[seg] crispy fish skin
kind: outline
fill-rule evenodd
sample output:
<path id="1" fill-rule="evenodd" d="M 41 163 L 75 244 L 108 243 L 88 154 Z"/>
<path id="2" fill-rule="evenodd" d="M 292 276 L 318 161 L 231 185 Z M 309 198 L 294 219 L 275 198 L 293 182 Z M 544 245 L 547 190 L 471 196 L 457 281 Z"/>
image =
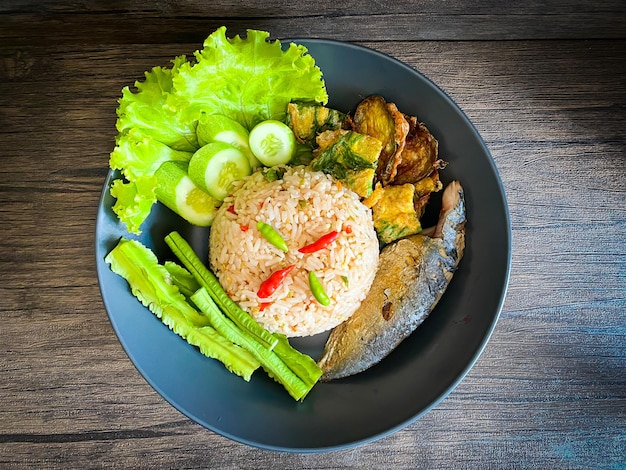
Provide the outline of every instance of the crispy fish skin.
<path id="1" fill-rule="evenodd" d="M 447 186 L 442 197 L 442 207 L 437 225 L 432 236 L 420 234 L 401 239 L 385 247 L 381 252 L 378 271 L 368 295 L 354 314 L 331 332 L 318 364 L 324 372 L 320 380 L 326 381 L 356 374 L 365 370 L 382 360 L 419 326 L 431 312 L 445 291 L 463 255 L 465 244 L 465 211 L 464 194 L 460 183 L 454 181 Z"/>

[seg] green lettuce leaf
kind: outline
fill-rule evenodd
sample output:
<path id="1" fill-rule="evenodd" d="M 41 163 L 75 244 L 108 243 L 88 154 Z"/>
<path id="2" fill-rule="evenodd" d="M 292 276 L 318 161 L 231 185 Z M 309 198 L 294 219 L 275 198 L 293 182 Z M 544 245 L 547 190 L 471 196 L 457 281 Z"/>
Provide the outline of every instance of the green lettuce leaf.
<path id="1" fill-rule="evenodd" d="M 152 206 L 157 200 L 155 193 L 155 189 L 157 182 L 154 176 L 141 177 L 132 182 L 125 182 L 121 179 L 114 180 L 111 186 L 110 193 L 116 200 L 112 209 L 121 221 L 125 223 L 128 232 L 137 234 L 141 233 L 140 226 L 149 215 Z"/>
<path id="2" fill-rule="evenodd" d="M 131 233 L 140 233 L 140 226 L 150 213 L 152 205 L 157 201 L 155 193 L 157 185 L 157 179 L 154 175 L 162 163 L 170 160 L 188 162 L 193 154 L 174 149 L 145 134 L 138 129 L 131 129 L 118 136 L 117 144 L 110 156 L 110 169 L 120 169 L 126 181 L 119 179 L 115 180 L 111 187 L 111 195 L 117 199 L 113 209 L 118 216 L 126 225 L 127 230 Z"/>
<path id="3" fill-rule="evenodd" d="M 117 144 L 110 156 L 110 160 L 109 164 L 111 169 L 120 169 L 122 173 L 129 181 L 133 181 L 142 176 L 152 176 L 165 161 L 176 161 L 189 162 L 193 153 L 173 149 L 160 141 L 136 129 L 130 129 L 129 131 L 118 136 Z"/>
<path id="4" fill-rule="evenodd" d="M 198 120 L 202 113 L 225 115 L 237 121 L 249 130 L 260 121 L 270 119 L 285 120 L 287 103 L 293 101 L 315 101 L 325 105 L 328 98 L 321 71 L 315 64 L 314 58 L 307 53 L 306 47 L 292 43 L 283 48 L 279 40 L 269 42 L 269 32 L 248 29 L 246 38 L 226 38 L 226 27 L 221 27 L 205 40 L 203 49 L 195 53 L 197 64 L 182 63 L 173 77 L 174 92 L 167 98 L 174 109 L 183 109 L 188 120 Z"/>
<path id="5" fill-rule="evenodd" d="M 122 133 L 132 129 L 139 129 L 145 134 L 174 149 L 193 152 L 199 147 L 195 131 L 196 123 L 192 120 L 186 120 L 179 109 L 174 109 L 167 104 L 168 97 L 172 91 L 172 78 L 177 72 L 180 66 L 186 63 L 186 56 L 178 56 L 172 62 L 174 66 L 170 69 L 162 67 L 155 67 L 149 72 L 145 72 L 145 81 L 135 83 L 138 93 L 133 93 L 128 86 L 123 88 L 117 111 L 118 119 L 116 125 L 117 130 Z"/>

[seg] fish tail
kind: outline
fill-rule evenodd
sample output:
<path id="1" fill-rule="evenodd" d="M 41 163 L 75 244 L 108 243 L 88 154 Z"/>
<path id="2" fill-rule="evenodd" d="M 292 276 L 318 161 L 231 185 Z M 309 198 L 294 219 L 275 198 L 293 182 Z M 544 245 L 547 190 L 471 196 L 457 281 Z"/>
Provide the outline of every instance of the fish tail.
<path id="1" fill-rule="evenodd" d="M 446 254 L 457 261 L 462 257 L 465 244 L 464 241 L 466 217 L 466 212 L 463 186 L 457 181 L 452 181 L 445 189 L 442 196 L 442 205 L 440 214 L 433 238 L 442 238 Z"/>

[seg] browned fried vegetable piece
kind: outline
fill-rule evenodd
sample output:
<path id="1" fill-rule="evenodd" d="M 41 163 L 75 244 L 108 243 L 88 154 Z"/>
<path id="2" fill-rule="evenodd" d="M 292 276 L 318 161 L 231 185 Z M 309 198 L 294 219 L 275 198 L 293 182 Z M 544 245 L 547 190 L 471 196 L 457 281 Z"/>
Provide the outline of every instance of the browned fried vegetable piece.
<path id="1" fill-rule="evenodd" d="M 438 159 L 438 142 L 430 133 L 426 126 L 415 117 L 407 117 L 410 127 L 401 157 L 401 161 L 397 168 L 397 173 L 390 183 L 395 184 L 415 183 L 428 176 L 436 169 L 444 168 L 445 163 Z"/>
<path id="2" fill-rule="evenodd" d="M 387 103 L 387 109 L 393 118 L 395 125 L 395 138 L 397 146 L 396 151 L 389 161 L 381 174 L 381 181 L 388 183 L 392 181 L 396 175 L 398 167 L 402 160 L 402 156 L 408 134 L 410 130 L 410 126 L 403 113 L 400 112 L 394 103 Z"/>
<path id="3" fill-rule="evenodd" d="M 388 111 L 385 100 L 380 96 L 369 96 L 360 102 L 355 111 L 353 121 L 355 131 L 375 137 L 382 142 L 383 146 L 381 152 L 381 157 L 387 158 L 394 153 L 396 149 L 395 134 L 395 124 L 393 118 Z"/>
<path id="4" fill-rule="evenodd" d="M 400 162 L 400 156 L 409 127 L 404 115 L 398 111 L 397 107 L 393 103 L 388 104 L 381 96 L 372 95 L 359 102 L 353 118 L 353 128 L 357 132 L 369 135 L 381 141 L 383 146 L 378 161 L 376 173 L 376 179 L 384 184 L 389 183 L 395 175 L 397 166 Z"/>

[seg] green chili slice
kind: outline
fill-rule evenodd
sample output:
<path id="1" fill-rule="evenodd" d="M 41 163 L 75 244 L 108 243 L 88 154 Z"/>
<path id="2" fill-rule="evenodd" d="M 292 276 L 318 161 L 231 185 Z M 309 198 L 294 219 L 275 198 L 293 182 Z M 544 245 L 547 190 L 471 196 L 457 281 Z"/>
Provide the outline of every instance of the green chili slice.
<path id="1" fill-rule="evenodd" d="M 314 271 L 310 271 L 308 276 L 309 280 L 309 284 L 311 291 L 316 299 L 321 305 L 326 306 L 330 305 L 330 298 L 325 291 L 323 286 L 321 282 L 317 276 Z"/>
<path id="2" fill-rule="evenodd" d="M 257 228 L 264 238 L 271 244 L 284 252 L 288 252 L 289 250 L 287 243 L 280 233 L 270 225 L 266 223 L 262 222 L 257 222 Z"/>

